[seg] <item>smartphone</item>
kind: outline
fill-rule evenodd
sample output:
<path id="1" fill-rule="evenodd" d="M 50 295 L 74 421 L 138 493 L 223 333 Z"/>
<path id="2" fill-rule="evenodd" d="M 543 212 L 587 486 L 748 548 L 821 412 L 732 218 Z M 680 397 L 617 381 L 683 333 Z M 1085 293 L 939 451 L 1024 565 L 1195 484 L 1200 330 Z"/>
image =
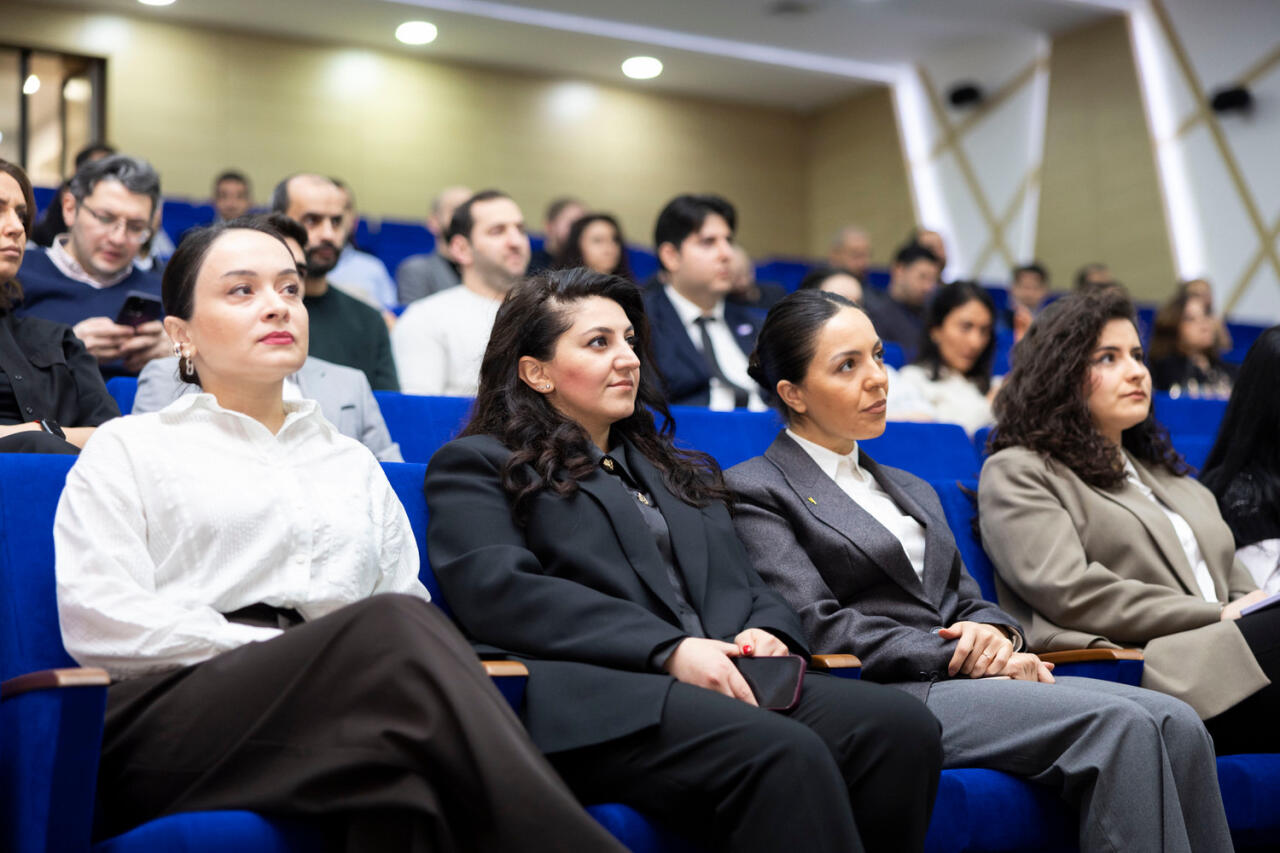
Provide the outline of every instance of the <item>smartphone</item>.
<path id="1" fill-rule="evenodd" d="M 733 658 L 734 663 L 751 689 L 759 707 L 770 710 L 789 710 L 797 704 L 801 694 L 803 678 L 808 665 L 803 657 L 792 654 L 778 657 L 741 657 Z"/>
<path id="2" fill-rule="evenodd" d="M 163 317 L 163 309 L 161 300 L 153 295 L 138 291 L 130 291 L 116 318 L 115 322 L 120 325 L 130 326 L 135 328 L 146 323 L 159 320 Z"/>

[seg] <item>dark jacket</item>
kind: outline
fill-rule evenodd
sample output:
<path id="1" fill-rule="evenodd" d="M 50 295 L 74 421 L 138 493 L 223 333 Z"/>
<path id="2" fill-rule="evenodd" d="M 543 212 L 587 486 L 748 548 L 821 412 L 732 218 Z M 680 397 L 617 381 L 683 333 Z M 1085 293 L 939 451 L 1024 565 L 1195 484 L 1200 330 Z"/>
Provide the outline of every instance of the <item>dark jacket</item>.
<path id="1" fill-rule="evenodd" d="M 9 379 L 23 422 L 50 418 L 66 428 L 95 426 L 120 415 L 117 404 L 106 388 L 95 358 L 91 356 L 68 325 L 36 317 L 19 317 L 4 311 L 0 316 L 0 368 Z"/>
<path id="2" fill-rule="evenodd" d="M 879 465 L 863 452 L 858 462 L 904 511 L 924 526 L 926 547 L 922 580 L 918 578 L 898 539 L 848 496 L 792 439 L 782 432 L 764 454 L 733 467 L 726 475 L 736 499 L 734 522 L 755 566 L 799 613 L 812 648 L 819 653 L 853 653 L 863 661 L 863 678 L 890 683 L 925 700 L 931 682 L 944 679 L 957 642 L 940 638 L 934 631 L 961 621 L 995 624 L 1020 632 L 1016 620 L 982 597 L 977 583 L 966 570 L 936 493 L 928 484 L 908 472 Z"/>
<path id="3" fill-rule="evenodd" d="M 651 329 L 651 344 L 655 365 L 662 379 L 669 403 L 678 405 L 705 406 L 709 404 L 711 375 L 701 352 L 694 343 L 662 286 L 647 288 L 644 292 L 645 307 Z M 749 355 L 752 351 L 762 323 L 762 315 L 757 311 L 727 301 L 724 306 L 724 318 L 743 352 Z"/>
<path id="4" fill-rule="evenodd" d="M 470 436 L 447 443 L 431 460 L 424 483 L 429 512 L 427 545 L 430 562 L 459 625 L 482 653 L 496 650 L 525 659 L 531 671 L 523 715 L 532 738 L 544 752 L 556 752 L 613 740 L 659 722 L 673 678 L 654 664 L 655 656 L 685 636 L 675 611 L 675 595 L 657 546 L 636 505 L 612 477 L 597 468 L 569 498 L 544 491 L 532 499 L 526 524 L 516 524 L 500 475 L 511 452 L 492 436 Z M 680 501 L 666 489 L 656 468 L 633 452 L 631 471 L 653 496 L 669 527 L 673 553 L 687 585 L 690 600 L 709 637 L 729 641 L 744 628 L 759 627 L 772 633 L 800 654 L 807 654 L 797 616 L 757 575 L 736 535 L 726 507 L 719 502 L 700 509 Z"/>

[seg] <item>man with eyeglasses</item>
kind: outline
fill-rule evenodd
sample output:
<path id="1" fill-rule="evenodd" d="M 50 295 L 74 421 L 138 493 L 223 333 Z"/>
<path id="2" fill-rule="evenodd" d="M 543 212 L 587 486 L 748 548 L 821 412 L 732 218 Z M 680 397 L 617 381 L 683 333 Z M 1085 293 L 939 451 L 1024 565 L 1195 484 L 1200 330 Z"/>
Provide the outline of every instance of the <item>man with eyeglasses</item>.
<path id="1" fill-rule="evenodd" d="M 104 376 L 136 375 L 147 361 L 170 354 L 171 345 L 160 321 L 157 302 L 161 293 L 161 278 L 157 271 L 139 269 L 134 260 L 152 233 L 154 214 L 160 199 L 160 178 L 148 162 L 122 154 L 83 164 L 72 179 L 62 199 L 63 215 L 69 231 L 57 237 L 49 249 L 28 251 L 18 277 L 24 296 L 15 313 L 37 316 L 71 325 L 89 352 L 97 358 Z M 139 297 L 131 301 L 127 318 L 121 311 L 132 294 Z"/>

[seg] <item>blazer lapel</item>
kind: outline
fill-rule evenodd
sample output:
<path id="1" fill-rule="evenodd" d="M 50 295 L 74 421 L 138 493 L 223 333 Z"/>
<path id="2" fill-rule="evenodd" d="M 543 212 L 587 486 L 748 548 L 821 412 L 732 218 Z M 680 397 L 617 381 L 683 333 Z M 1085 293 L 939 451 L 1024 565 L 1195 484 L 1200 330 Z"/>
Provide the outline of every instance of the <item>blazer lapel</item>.
<path id="1" fill-rule="evenodd" d="M 1201 591 L 1172 524 L 1162 508 L 1126 481 L 1119 491 L 1096 489 L 1104 496 L 1130 512 L 1139 520 L 1164 558 L 1172 573 L 1188 593 L 1200 597 Z M 1151 487 L 1157 498 L 1163 499 L 1164 490 L 1145 475 L 1141 466 L 1135 462 L 1135 467 L 1144 483 Z"/>
<path id="2" fill-rule="evenodd" d="M 700 509 L 686 503 L 668 491 L 657 468 L 627 441 L 627 462 L 636 476 L 654 498 L 668 526 L 672 549 L 677 569 L 683 576 L 692 604 L 700 615 L 705 612 L 703 606 L 707 585 L 709 557 L 704 529 L 705 522 Z"/>
<path id="3" fill-rule="evenodd" d="M 1193 569 L 1188 560 L 1171 522 L 1162 510 L 1158 508 L 1167 538 L 1165 542 L 1172 542 L 1172 552 L 1166 551 L 1166 555 L 1177 572 L 1189 586 L 1189 590 L 1198 597 L 1202 594 Z M 1179 496 L 1166 487 L 1165 483 L 1151 475 L 1149 471 L 1135 464 L 1141 478 L 1164 505 L 1181 514 L 1191 529 L 1203 554 L 1205 550 L 1204 545 L 1196 531 L 1195 514 L 1181 511 Z M 1218 579 L 1214 579 L 1214 592 L 1220 602 L 1228 601 L 1228 591 Z"/>
<path id="4" fill-rule="evenodd" d="M 859 464 L 870 473 L 901 509 L 922 525 L 925 535 L 925 548 L 923 578 L 923 586 L 930 601 L 935 605 L 940 604 L 947 586 L 956 548 L 945 521 L 931 516 L 911 492 L 886 472 L 864 452 L 860 451 Z"/>
<path id="5" fill-rule="evenodd" d="M 764 455 L 776 465 L 795 493 L 799 502 L 819 521 L 844 538 L 871 563 L 879 568 L 911 594 L 931 605 L 924 588 L 907 558 L 899 540 L 853 500 L 829 478 L 803 450 L 782 431 Z"/>
<path id="6" fill-rule="evenodd" d="M 664 291 L 660 289 L 653 297 L 654 312 L 651 320 L 657 328 L 653 337 L 661 337 L 668 343 L 673 345 L 675 353 L 695 374 L 704 374 L 707 370 L 707 364 L 701 353 L 695 346 L 677 311 Z"/>
<path id="7" fill-rule="evenodd" d="M 656 596 L 665 604 L 672 618 L 678 621 L 676 600 L 660 554 L 648 527 L 630 495 L 608 474 L 597 468 L 592 474 L 579 483 L 581 489 L 591 495 L 601 506 L 608 517 L 615 534 L 631 567 Z M 673 551 L 675 542 L 673 527 Z"/>

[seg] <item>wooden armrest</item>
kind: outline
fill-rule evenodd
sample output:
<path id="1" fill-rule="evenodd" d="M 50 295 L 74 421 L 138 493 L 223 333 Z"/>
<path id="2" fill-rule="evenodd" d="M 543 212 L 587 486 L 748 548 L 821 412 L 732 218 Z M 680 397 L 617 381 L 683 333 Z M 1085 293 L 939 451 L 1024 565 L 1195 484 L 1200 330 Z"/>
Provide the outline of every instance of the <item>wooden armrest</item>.
<path id="1" fill-rule="evenodd" d="M 816 654 L 811 656 L 810 667 L 815 670 L 825 671 L 840 669 L 861 668 L 862 664 L 859 658 L 851 654 Z"/>
<path id="2" fill-rule="evenodd" d="M 1077 649 L 1043 653 L 1038 654 L 1042 661 L 1057 664 L 1106 661 L 1118 661 L 1122 660 L 1143 661 L 1143 652 L 1139 649 L 1129 649 L 1091 648 L 1089 649 Z"/>
<path id="3" fill-rule="evenodd" d="M 0 698 L 5 699 L 25 693 L 37 690 L 73 687 L 98 686 L 106 686 L 110 684 L 110 678 L 105 670 L 98 668 L 63 668 L 46 670 L 29 673 L 9 679 L 0 684 Z"/>
<path id="4" fill-rule="evenodd" d="M 529 673 L 527 667 L 522 662 L 511 660 L 481 660 L 486 672 L 491 677 L 527 677 Z"/>

